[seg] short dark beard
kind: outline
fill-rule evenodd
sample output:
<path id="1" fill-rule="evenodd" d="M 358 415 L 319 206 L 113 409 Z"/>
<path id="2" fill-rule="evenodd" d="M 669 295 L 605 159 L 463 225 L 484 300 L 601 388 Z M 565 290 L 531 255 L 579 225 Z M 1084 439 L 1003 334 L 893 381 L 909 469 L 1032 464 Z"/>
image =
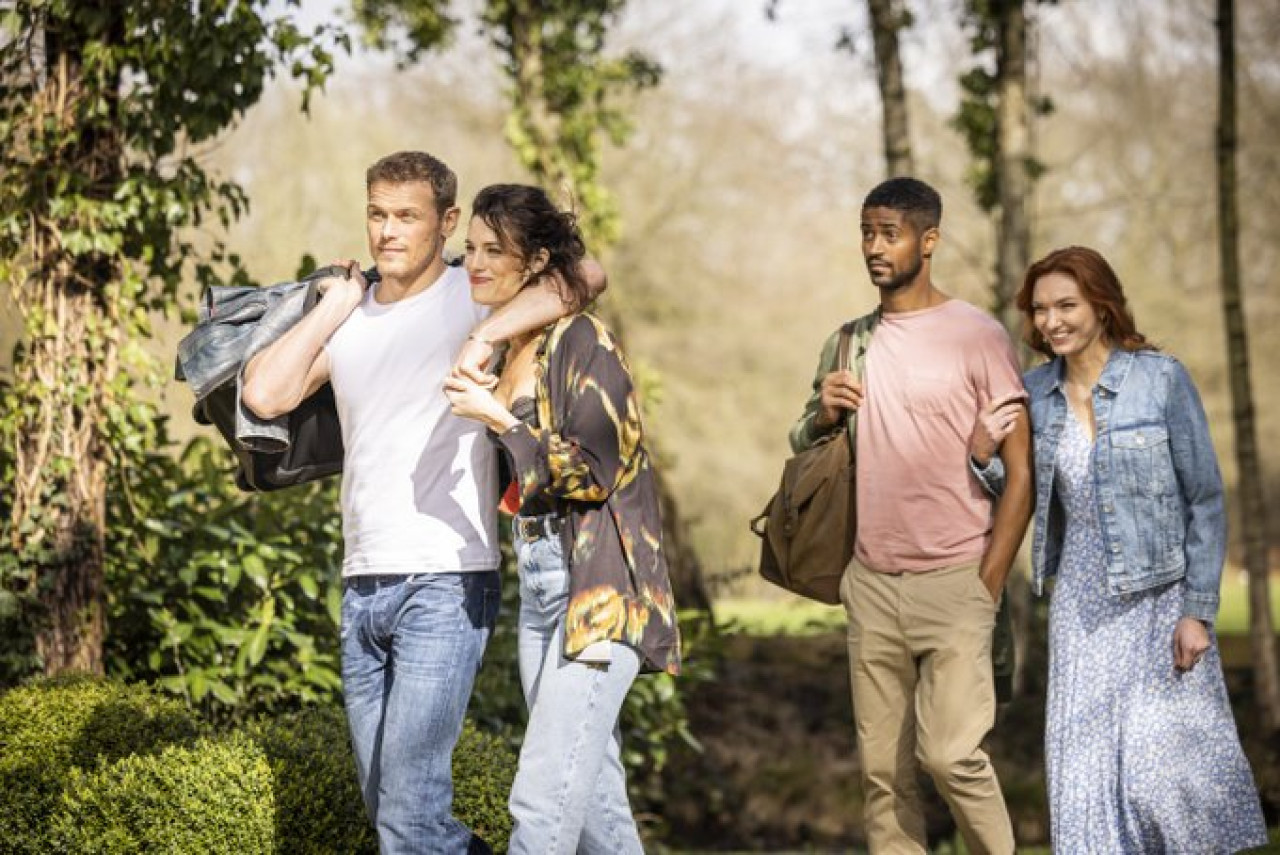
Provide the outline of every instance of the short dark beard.
<path id="1" fill-rule="evenodd" d="M 877 283 L 873 278 L 873 284 L 883 291 L 895 291 L 908 285 L 917 278 L 923 268 L 923 256 L 918 254 L 913 265 L 903 270 L 896 272 L 886 284 Z"/>

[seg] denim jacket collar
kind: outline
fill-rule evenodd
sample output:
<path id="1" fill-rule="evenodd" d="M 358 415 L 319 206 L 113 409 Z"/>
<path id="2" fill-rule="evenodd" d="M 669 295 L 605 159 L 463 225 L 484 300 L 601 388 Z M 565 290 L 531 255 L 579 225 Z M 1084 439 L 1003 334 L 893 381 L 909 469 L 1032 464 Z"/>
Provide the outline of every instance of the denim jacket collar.
<path id="1" fill-rule="evenodd" d="M 1125 381 L 1133 364 L 1134 354 L 1121 348 L 1114 348 L 1111 353 L 1096 385 L 1113 395 L 1119 392 Z M 1050 379 L 1039 391 L 1040 396 L 1044 397 L 1060 390 L 1065 383 L 1066 359 L 1059 356 L 1053 359 L 1054 370 Z"/>
<path id="2" fill-rule="evenodd" d="M 1134 354 L 1121 348 L 1114 348 L 1111 353 L 1096 385 L 1114 394 L 1118 393 L 1123 385 L 1133 364 Z"/>

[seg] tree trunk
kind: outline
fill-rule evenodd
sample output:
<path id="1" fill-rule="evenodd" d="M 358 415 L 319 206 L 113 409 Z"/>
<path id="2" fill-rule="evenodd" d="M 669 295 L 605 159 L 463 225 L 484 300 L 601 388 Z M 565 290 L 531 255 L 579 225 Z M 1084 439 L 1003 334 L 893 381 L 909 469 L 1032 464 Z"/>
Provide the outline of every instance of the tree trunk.
<path id="1" fill-rule="evenodd" d="M 106 417 L 99 392 L 116 373 L 118 343 L 109 318 L 94 293 L 59 270 L 38 262 L 43 251 L 47 257 L 60 253 L 52 241 L 35 240 L 36 269 L 46 271 L 42 281 L 29 283 L 25 307 L 40 310 L 49 321 L 47 335 L 31 338 L 26 357 L 15 365 L 15 389 L 21 393 L 26 417 L 19 426 L 15 454 L 13 549 L 31 571 L 31 588 L 40 607 L 35 647 L 47 675 L 70 671 L 103 672 L 105 500 L 108 456 L 103 448 L 101 426 Z"/>
<path id="2" fill-rule="evenodd" d="M 1032 181 L 1027 168 L 1031 158 L 1027 74 L 1027 20 L 1023 0 L 1009 0 L 1000 5 L 998 60 L 998 151 L 996 165 L 996 180 L 1000 213 L 996 267 L 997 283 L 994 308 L 995 314 L 1016 339 L 1022 322 L 1013 300 L 1030 261 L 1030 234 L 1027 210 Z"/>
<path id="3" fill-rule="evenodd" d="M 1250 633 L 1254 671 L 1254 695 L 1263 724 L 1269 733 L 1280 733 L 1280 671 L 1277 667 L 1276 639 L 1270 609 L 1267 518 L 1262 485 L 1262 468 L 1257 446 L 1247 338 L 1239 262 L 1237 181 L 1235 159 L 1237 145 L 1235 87 L 1234 0 L 1218 0 L 1217 23 L 1220 67 L 1219 116 L 1216 152 L 1218 175 L 1218 203 L 1222 296 L 1231 389 L 1241 527 L 1243 533 L 1245 566 L 1248 574 Z"/>
<path id="4" fill-rule="evenodd" d="M 906 25 L 908 17 L 899 0 L 867 0 L 872 29 L 877 75 L 881 98 L 883 117 L 883 135 L 887 177 L 914 175 L 914 171 L 909 132 L 909 119 L 903 71 L 899 50 L 898 31 Z"/>
<path id="5" fill-rule="evenodd" d="M 996 17 L 996 108 L 997 147 L 992 163 L 1000 218 L 996 230 L 996 259 L 992 311 L 1016 343 L 1019 339 L 1022 320 L 1013 300 L 1030 261 L 1030 231 L 1028 217 L 1028 204 L 1032 183 L 1028 168 L 1032 156 L 1028 83 L 1027 19 L 1023 0 L 1003 0 L 992 5 L 992 12 Z M 1028 685 L 1028 663 L 1031 657 L 1033 638 L 1039 634 L 1027 566 L 1026 549 L 1019 551 L 1006 595 L 1009 599 L 1017 666 L 1013 688 L 1015 696 L 1024 695 Z"/>
<path id="6" fill-rule="evenodd" d="M 62 244 L 66 233 L 92 232 L 93 223 L 51 211 L 60 189 L 50 185 L 34 197 L 41 201 L 30 210 L 26 241 L 16 265 L 15 300 L 25 321 L 27 341 L 20 359 L 15 360 L 13 392 L 18 403 L 14 426 L 11 543 L 38 607 L 35 645 L 47 675 L 71 670 L 102 674 L 105 627 L 104 579 L 105 499 L 111 449 L 106 444 L 115 417 L 109 406 L 118 385 L 120 268 L 109 255 L 86 250 L 72 251 Z M 120 181 L 123 149 L 111 113 L 115 101 L 108 92 L 100 125 L 79 124 L 81 101 L 90 89 L 81 78 L 80 55 L 84 34 L 63 31 L 47 37 L 42 76 L 32 95 L 38 129 L 31 132 L 32 139 L 56 132 L 75 142 L 56 152 L 43 180 L 53 182 L 60 173 L 75 172 L 85 179 L 86 194 L 108 200 Z M 123 17 L 118 15 L 108 31 L 118 38 L 122 34 Z"/>

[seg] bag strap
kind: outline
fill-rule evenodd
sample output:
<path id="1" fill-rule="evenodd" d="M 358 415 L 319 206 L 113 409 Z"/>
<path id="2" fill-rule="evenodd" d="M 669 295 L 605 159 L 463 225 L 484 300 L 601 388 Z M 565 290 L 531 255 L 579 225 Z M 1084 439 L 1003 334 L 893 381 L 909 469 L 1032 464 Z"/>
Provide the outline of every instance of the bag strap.
<path id="1" fill-rule="evenodd" d="M 851 344 L 854 326 L 856 322 L 848 322 L 841 327 L 837 347 L 836 364 L 836 370 L 845 369 L 851 369 L 852 365 L 850 361 Z"/>
<path id="2" fill-rule="evenodd" d="M 873 331 L 880 319 L 881 310 L 878 306 L 875 310 L 843 325 L 841 329 L 837 349 L 836 365 L 853 371 L 860 381 L 864 377 L 865 357 Z M 855 451 L 857 410 L 849 410 L 846 415 L 846 433 L 851 446 L 851 451 Z"/>

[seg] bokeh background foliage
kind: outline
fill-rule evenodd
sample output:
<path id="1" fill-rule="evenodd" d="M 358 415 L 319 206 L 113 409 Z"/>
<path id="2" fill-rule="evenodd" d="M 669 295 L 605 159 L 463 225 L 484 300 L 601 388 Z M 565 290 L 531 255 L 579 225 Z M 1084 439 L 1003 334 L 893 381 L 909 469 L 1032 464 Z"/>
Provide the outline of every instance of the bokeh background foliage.
<path id="1" fill-rule="evenodd" d="M 1236 481 L 1214 239 L 1215 2 L 1027 2 L 791 0 L 565 0 L 537 5 L 514 0 L 238 2 L 17 0 L 0 5 L 0 332 L 0 686 L 54 666 L 95 669 L 153 690 L 199 730 L 172 741 L 176 769 L 196 752 L 215 751 L 252 792 L 267 760 L 277 809 L 300 779 L 284 773 L 261 727 L 307 746 L 342 737 L 335 624 L 340 537 L 333 483 L 257 497 L 232 488 L 228 453 L 189 417 L 190 394 L 167 377 L 196 292 L 210 283 L 278 282 L 331 257 L 363 257 L 363 168 L 389 150 L 425 147 L 458 169 L 463 201 L 491 180 L 539 181 L 580 211 L 613 284 L 600 309 L 620 331 L 642 382 L 678 549 L 689 554 L 686 606 L 713 596 L 724 614 L 762 615 L 716 631 L 701 607 L 683 614 L 690 675 L 641 679 L 626 709 L 634 801 L 651 837 L 739 845 L 848 845 L 860 833 L 837 614 L 796 635 L 759 629 L 791 626 L 790 600 L 751 578 L 756 543 L 745 527 L 771 490 L 822 339 L 841 321 L 873 305 L 855 240 L 860 197 L 884 175 L 872 16 L 875 7 L 897 7 L 914 169 L 947 200 L 937 278 L 950 293 L 994 308 L 1000 188 L 993 165 L 999 34 L 991 16 L 1016 4 L 1031 20 L 1029 246 L 1034 255 L 1067 242 L 1098 246 L 1120 270 L 1142 328 L 1188 364 L 1204 395 L 1229 486 Z M 1273 275 L 1280 246 L 1280 59 L 1280 8 L 1242 2 L 1238 32 L 1242 262 L 1262 449 L 1280 445 L 1279 390 L 1265 374 L 1280 306 Z M 1029 840 L 1043 834 L 1034 674 L 1002 719 L 995 753 Z M 515 586 L 507 586 L 505 609 L 470 710 L 481 738 L 515 748 L 524 716 L 513 664 Z M 92 827 L 98 798 L 125 797 L 87 760 L 74 775 L 75 826 Z M 1237 712 L 1259 772 L 1278 768 L 1246 707 Z M 1248 647 L 1228 641 L 1233 693 L 1248 697 Z M 162 780 L 147 764 L 164 750 L 138 745 L 129 781 Z M 1260 470 L 1271 496 L 1280 491 L 1275 455 L 1264 454 Z M 1235 560 L 1223 580 L 1229 602 L 1243 601 Z M 355 783 L 339 761 L 314 780 Z M 360 815 L 348 791 L 330 819 Z M 936 836 L 947 838 L 945 811 L 933 814 Z M 1263 774 L 1273 811 L 1280 784 Z M 1032 638 L 1025 669 L 1040 661 Z"/>

